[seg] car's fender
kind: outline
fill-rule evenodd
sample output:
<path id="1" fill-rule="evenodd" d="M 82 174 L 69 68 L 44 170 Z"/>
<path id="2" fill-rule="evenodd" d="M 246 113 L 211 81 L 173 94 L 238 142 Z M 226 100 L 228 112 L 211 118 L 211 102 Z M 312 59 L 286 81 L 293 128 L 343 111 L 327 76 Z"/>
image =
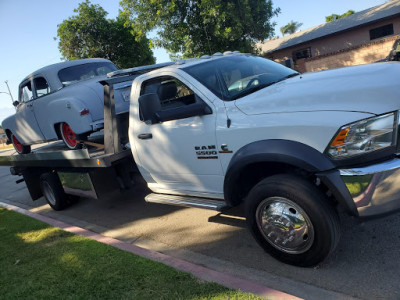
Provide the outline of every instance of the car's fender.
<path id="1" fill-rule="evenodd" d="M 45 126 L 42 126 L 42 130 L 45 135 L 46 139 L 52 139 L 57 138 L 57 134 L 55 130 L 56 123 L 57 124 L 65 122 L 69 124 L 71 128 L 76 134 L 80 134 L 88 132 L 92 130 L 91 124 L 93 120 L 90 113 L 81 115 L 81 113 L 86 107 L 84 103 L 79 99 L 75 97 L 64 98 L 56 99 L 48 103 L 46 107 L 49 116 Z"/>
<path id="2" fill-rule="evenodd" d="M 12 115 L 3 120 L 2 125 L 3 129 L 7 135 L 8 139 L 10 139 L 10 137 L 9 132 L 13 133 L 19 141 L 22 141 L 22 139 L 17 130 L 16 122 L 16 118 L 15 114 L 13 115 Z"/>

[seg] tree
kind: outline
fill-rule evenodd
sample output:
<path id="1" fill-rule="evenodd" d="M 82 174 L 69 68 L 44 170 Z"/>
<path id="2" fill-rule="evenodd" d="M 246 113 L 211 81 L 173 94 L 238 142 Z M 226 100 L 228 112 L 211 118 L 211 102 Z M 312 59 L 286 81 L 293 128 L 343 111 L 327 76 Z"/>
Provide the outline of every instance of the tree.
<path id="1" fill-rule="evenodd" d="M 330 22 L 335 20 L 338 19 L 346 17 L 355 13 L 355 11 L 353 10 L 348 10 L 347 12 L 341 15 L 333 14 L 329 16 L 324 17 L 326 18 L 326 22 Z"/>
<path id="2" fill-rule="evenodd" d="M 292 34 L 296 32 L 303 24 L 303 23 L 296 22 L 292 20 L 291 22 L 290 22 L 286 25 L 280 28 L 282 35 L 283 37 L 286 34 Z"/>
<path id="3" fill-rule="evenodd" d="M 150 49 L 150 41 L 144 36 L 139 36 L 135 31 L 132 23 L 128 19 L 121 15 L 114 19 L 106 19 L 107 13 L 103 8 L 98 5 L 93 5 L 88 0 L 79 4 L 78 8 L 73 11 L 78 14 L 71 17 L 59 24 L 57 32 L 59 40 L 59 49 L 65 59 L 71 60 L 98 57 L 108 59 L 112 61 L 120 68 L 127 68 L 142 65 L 151 64 L 155 62 L 152 51 Z"/>
<path id="4" fill-rule="evenodd" d="M 154 39 L 155 46 L 164 48 L 172 55 L 180 54 L 184 57 L 192 57 L 230 50 L 238 50 L 244 52 L 255 52 L 255 43 L 259 40 L 263 40 L 273 35 L 275 23 L 271 23 L 270 19 L 279 13 L 279 9 L 273 9 L 271 0 L 245 0 L 237 1 L 215 0 L 204 0 L 200 1 L 192 0 L 122 0 L 121 4 L 124 15 L 130 18 L 136 26 L 142 36 L 155 28 L 159 37 Z"/>

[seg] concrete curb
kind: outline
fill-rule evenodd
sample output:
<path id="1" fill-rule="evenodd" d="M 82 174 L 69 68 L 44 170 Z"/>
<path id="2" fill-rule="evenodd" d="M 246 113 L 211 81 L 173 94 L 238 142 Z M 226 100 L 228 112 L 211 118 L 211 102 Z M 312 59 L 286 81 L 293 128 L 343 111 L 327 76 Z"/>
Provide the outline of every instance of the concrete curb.
<path id="1" fill-rule="evenodd" d="M 174 268 L 191 274 L 202 280 L 209 282 L 215 282 L 229 288 L 243 291 L 258 295 L 264 298 L 287 300 L 302 299 L 292 295 L 238 278 L 201 266 L 176 258 L 157 252 L 139 247 L 113 238 L 104 236 L 100 234 L 75 226 L 38 214 L 16 206 L 0 202 L 0 207 L 26 215 L 46 223 L 52 226 L 57 227 L 69 232 L 80 235 L 117 248 L 164 264 Z"/>

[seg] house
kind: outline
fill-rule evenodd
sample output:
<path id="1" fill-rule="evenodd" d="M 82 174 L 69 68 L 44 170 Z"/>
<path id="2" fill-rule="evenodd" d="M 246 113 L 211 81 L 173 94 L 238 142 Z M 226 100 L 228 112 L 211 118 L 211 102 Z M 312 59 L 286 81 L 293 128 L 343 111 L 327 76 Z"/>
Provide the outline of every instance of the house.
<path id="1" fill-rule="evenodd" d="M 1 127 L 0 129 L 0 145 L 3 144 L 5 144 L 7 139 L 7 137 L 3 129 Z"/>
<path id="2" fill-rule="evenodd" d="M 388 56 L 396 39 L 400 37 L 400 0 L 392 0 L 380 5 L 361 11 L 349 16 L 326 23 L 280 38 L 267 41 L 258 45 L 261 49 L 262 55 L 273 60 L 283 63 L 288 60 L 293 60 L 297 69 L 302 72 L 308 72 L 339 67 L 346 66 L 370 63 L 383 59 Z"/>

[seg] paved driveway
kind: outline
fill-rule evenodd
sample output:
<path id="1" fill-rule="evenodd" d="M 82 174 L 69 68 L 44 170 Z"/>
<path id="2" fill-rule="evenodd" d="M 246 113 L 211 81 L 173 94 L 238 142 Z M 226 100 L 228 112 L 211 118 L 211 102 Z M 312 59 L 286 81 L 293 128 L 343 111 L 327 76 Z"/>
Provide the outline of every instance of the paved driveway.
<path id="1" fill-rule="evenodd" d="M 304 269 L 283 264 L 266 255 L 252 238 L 246 227 L 241 208 L 232 209 L 226 214 L 192 208 L 181 208 L 157 204 L 145 203 L 143 199 L 148 190 L 142 184 L 128 193 L 108 195 L 107 199 L 99 201 L 84 199 L 72 207 L 60 212 L 52 211 L 42 198 L 34 202 L 30 199 L 24 183 L 15 185 L 16 177 L 9 175 L 7 167 L 0 167 L 0 201 L 15 205 L 82 227 L 164 253 L 236 275 L 242 276 L 292 294 L 309 299 L 320 299 L 322 294 L 325 299 L 342 299 L 351 296 L 364 299 L 400 299 L 400 262 L 399 258 L 400 240 L 400 213 L 382 218 L 364 222 L 342 215 L 343 232 L 341 241 L 336 252 L 324 263 L 316 268 Z"/>

